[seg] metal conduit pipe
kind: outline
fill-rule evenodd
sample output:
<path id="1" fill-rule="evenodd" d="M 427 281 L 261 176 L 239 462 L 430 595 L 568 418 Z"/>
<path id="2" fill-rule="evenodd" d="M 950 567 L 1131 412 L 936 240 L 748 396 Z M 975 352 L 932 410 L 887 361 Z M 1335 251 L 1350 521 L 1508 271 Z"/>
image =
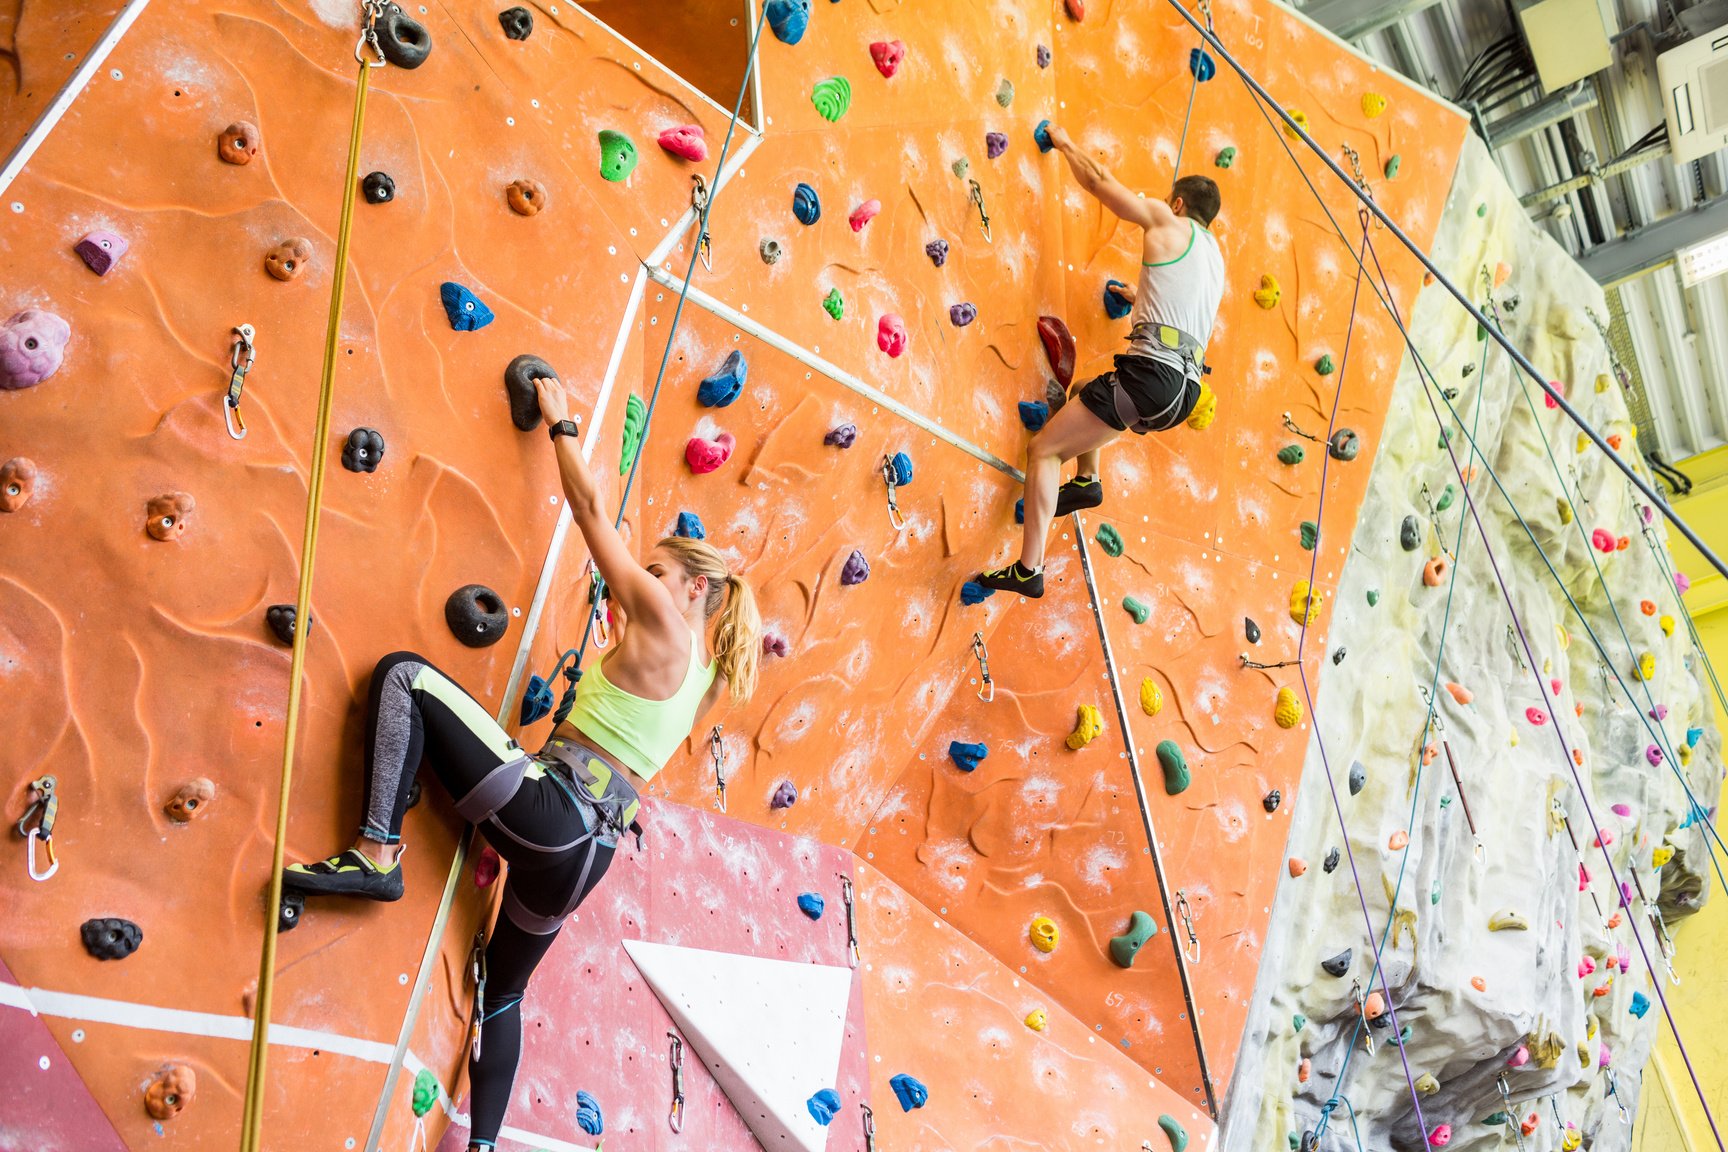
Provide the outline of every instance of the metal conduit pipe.
<path id="1" fill-rule="evenodd" d="M 1587 172 L 1521 196 L 1520 203 L 1527 208 L 1555 200 L 1641 166 L 1653 160 L 1668 155 L 1670 149 L 1665 142 L 1659 145 L 1594 168 Z"/>

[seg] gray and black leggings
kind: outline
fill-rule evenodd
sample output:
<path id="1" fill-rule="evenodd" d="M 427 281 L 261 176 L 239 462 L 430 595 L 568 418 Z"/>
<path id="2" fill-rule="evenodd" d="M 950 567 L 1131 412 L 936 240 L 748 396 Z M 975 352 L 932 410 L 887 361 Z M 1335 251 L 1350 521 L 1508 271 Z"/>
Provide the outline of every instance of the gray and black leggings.
<path id="1" fill-rule="evenodd" d="M 457 803 L 458 811 L 479 825 L 498 854 L 510 864 L 503 894 L 503 908 L 485 952 L 488 972 L 479 1059 L 471 1061 L 471 1142 L 488 1148 L 495 1143 L 509 1099 L 521 1045 L 520 1003 L 532 972 L 549 949 L 563 921 L 602 878 L 614 854 L 614 837 L 596 834 L 593 810 L 578 800 L 570 781 L 527 755 L 476 700 L 418 654 L 397 651 L 379 661 L 371 681 L 365 750 L 364 837 L 397 843 L 416 773 L 423 759 Z"/>

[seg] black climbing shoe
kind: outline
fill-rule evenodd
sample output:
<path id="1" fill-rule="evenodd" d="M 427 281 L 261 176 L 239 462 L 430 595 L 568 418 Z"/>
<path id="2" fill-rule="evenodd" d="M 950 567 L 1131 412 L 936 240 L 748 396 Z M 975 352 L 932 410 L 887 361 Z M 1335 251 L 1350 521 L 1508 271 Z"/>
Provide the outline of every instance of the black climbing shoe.
<path id="1" fill-rule="evenodd" d="M 351 848 L 334 857 L 308 864 L 291 864 L 284 871 L 283 888 L 313 894 L 357 895 L 384 902 L 392 902 L 403 898 L 404 888 L 400 855 L 395 864 L 386 869 L 376 864 L 363 854 Z"/>
<path id="2" fill-rule="evenodd" d="M 1001 569 L 982 572 L 975 581 L 985 588 L 1011 592 L 1030 598 L 1039 598 L 1043 595 L 1044 585 L 1042 570 L 1025 569 L 1018 561 Z"/>
<path id="3" fill-rule="evenodd" d="M 1102 485 L 1098 477 L 1077 477 L 1059 487 L 1054 515 L 1059 516 L 1069 515 L 1075 512 L 1100 506 L 1104 496 Z"/>

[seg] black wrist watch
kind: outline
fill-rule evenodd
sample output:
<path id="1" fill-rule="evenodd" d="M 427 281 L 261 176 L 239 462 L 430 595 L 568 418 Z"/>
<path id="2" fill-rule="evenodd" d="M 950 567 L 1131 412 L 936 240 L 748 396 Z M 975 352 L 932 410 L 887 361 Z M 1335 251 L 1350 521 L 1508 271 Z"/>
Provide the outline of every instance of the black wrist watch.
<path id="1" fill-rule="evenodd" d="M 562 436 L 578 437 L 580 433 L 580 426 L 575 420 L 565 419 L 549 426 L 548 430 L 549 438 L 555 441 Z"/>

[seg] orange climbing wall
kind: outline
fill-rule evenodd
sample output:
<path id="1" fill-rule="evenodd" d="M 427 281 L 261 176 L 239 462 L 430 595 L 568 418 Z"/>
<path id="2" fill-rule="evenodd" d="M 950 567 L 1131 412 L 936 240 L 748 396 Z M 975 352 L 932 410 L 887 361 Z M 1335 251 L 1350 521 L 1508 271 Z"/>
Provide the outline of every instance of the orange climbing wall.
<path id="1" fill-rule="evenodd" d="M 802 44 L 761 43 L 764 137 L 741 135 L 713 217 L 713 269 L 696 273 L 628 518 L 649 539 L 690 509 L 759 587 L 769 628 L 789 641 L 749 708 L 723 715 L 730 816 L 856 851 L 878 902 L 944 925 L 917 932 L 865 916 L 865 958 L 901 967 L 863 982 L 868 1045 L 910 1064 L 869 1063 L 869 1094 L 890 1134 L 888 1075 L 908 1070 L 933 1088 L 915 1141 L 982 1142 L 971 1071 L 901 1037 L 908 986 L 950 980 L 951 952 L 987 970 L 988 995 L 940 1002 L 972 1028 L 1021 1028 L 1000 1006 L 1015 978 L 1051 1010 L 1075 1085 L 1100 1098 L 1138 1064 L 1157 1099 L 1205 1100 L 1168 925 L 1158 898 L 1071 523 L 1060 524 L 1045 601 L 960 606 L 960 582 L 1007 556 L 1024 434 L 1014 404 L 1042 397 L 1047 369 L 1033 327 L 1041 312 L 1065 316 L 1080 345 L 1081 375 L 1105 365 L 1125 331 L 1098 303 L 1105 278 L 1132 279 L 1131 243 L 1031 141 L 1031 126 L 1053 116 L 1133 185 L 1161 195 L 1180 135 L 1192 34 L 1165 5 L 1096 1 L 1080 27 L 1059 6 L 818 4 Z M 22 986 L 104 1002 L 53 1000 L 43 1016 L 125 1141 L 151 1137 L 137 1088 L 164 1061 L 189 1062 L 202 1077 L 195 1106 L 168 1126 L 188 1147 L 232 1147 L 245 1071 L 244 995 L 256 972 L 288 657 L 262 623 L 266 605 L 292 600 L 353 74 L 349 6 L 234 0 L 221 12 L 153 4 L 31 165 L 0 215 L 6 313 L 41 306 L 72 323 L 66 366 L 39 387 L 0 395 L 0 461 L 25 455 L 41 469 L 32 503 L 0 519 L 0 643 L 14 688 L 0 728 L 10 818 L 29 779 L 51 770 L 61 781 L 60 874 L 41 886 L 24 879 L 17 842 L 0 877 L 0 954 Z M 331 851 L 356 821 L 359 715 L 371 662 L 394 648 L 418 648 L 508 716 L 518 650 L 538 670 L 579 638 L 586 605 L 579 539 L 551 548 L 560 506 L 545 441 L 510 427 L 499 375 L 518 352 L 544 355 L 575 388 L 601 472 L 615 479 L 624 394 L 651 392 L 690 249 L 684 234 L 641 276 L 688 204 L 690 166 L 653 146 L 659 129 L 697 121 L 717 153 L 726 114 L 578 7 L 541 3 L 529 41 L 504 40 L 491 8 L 427 6 L 435 50 L 425 68 L 376 74 L 360 167 L 396 178 L 394 203 L 357 206 L 289 854 Z M 1342 361 L 1354 267 L 1241 86 L 1227 73 L 1198 90 L 1183 166 L 1220 179 L 1230 288 L 1211 353 L 1218 421 L 1111 450 L 1104 517 L 1127 541 L 1121 559 L 1088 545 L 1169 883 L 1192 905 L 1202 960 L 1191 968 L 1214 1086 L 1228 1083 L 1307 734 L 1271 724 L 1273 694 L 1295 670 L 1242 671 L 1236 657 L 1293 658 L 1288 592 L 1309 563 L 1295 536 L 1319 498 L 1320 453 L 1285 468 L 1280 411 L 1320 432 L 1339 378 L 1310 370 L 1322 352 Z M 385 909 L 319 905 L 282 944 L 276 1020 L 308 1031 L 278 1038 L 268 1102 L 272 1142 L 337 1130 L 365 1145 L 457 838 L 437 788 L 409 818 L 408 900 Z M 1372 175 L 1396 152 L 1404 170 L 1373 190 L 1419 242 L 1432 236 L 1465 124 L 1269 3 L 1219 5 L 1218 32 L 1334 151 L 1348 142 Z M 1363 434 L 1362 457 L 1329 471 L 1318 585 L 1328 594 L 1361 497 L 1400 344 L 1386 321 L 1366 314 L 1353 333 L 1339 420 Z M 485 906 L 464 872 L 408 1049 L 452 1087 L 462 1060 L 461 960 Z M 463 649 L 440 618 L 450 590 L 487 583 L 518 615 L 497 647 Z M 230 328 L 247 321 L 260 333 L 240 444 L 221 425 Z M 654 785 L 660 804 L 714 804 L 704 729 Z M 146 943 L 118 966 L 84 956 L 78 922 L 110 914 L 138 921 Z M 730 409 L 701 410 L 693 388 L 734 347 L 750 358 L 750 385 Z M 451 332 L 436 296 L 444 279 L 468 285 L 498 313 L 480 332 Z M 594 133 L 607 126 L 630 133 L 643 157 L 628 185 L 600 179 Z M 878 465 L 895 450 L 914 458 L 904 533 L 889 526 Z M 1103 951 L 1134 909 L 1151 911 L 1161 931 L 1125 973 Z M 125 235 L 132 249 L 104 279 L 90 274 L 71 247 L 96 227 Z M 145 503 L 174 490 L 198 502 L 176 542 L 144 534 Z M 389 443 L 377 474 L 346 473 L 335 460 L 347 430 L 364 424 Z M 681 457 L 687 437 L 721 429 L 739 441 L 722 470 L 692 478 Z M 160 806 L 198 774 L 216 781 L 217 801 L 189 827 L 170 824 Z M 314 260 L 293 284 L 263 274 L 263 252 L 289 235 L 312 240 Z M 263 151 L 245 168 L 216 159 L 215 134 L 237 118 L 259 124 Z M 1186 748 L 1195 782 L 1181 797 L 1164 796 L 1152 747 L 1165 738 Z M 17 20 L 21 72 L 58 75 L 61 45 Z M 851 80 L 852 109 L 831 125 L 810 106 L 811 84 L 834 74 Z M 510 214 L 501 187 L 521 175 L 544 183 L 551 206 L 534 219 Z M 1078 753 L 1062 745 L 1079 702 L 1101 707 L 1105 733 Z M 117 5 L 90 1 L 56 9 L 92 41 Z M 876 350 L 876 320 L 904 316 L 911 346 L 897 361 Z M 985 634 L 999 693 L 980 703 L 969 642 Z M 950 739 L 987 741 L 991 756 L 969 777 L 946 759 Z M 898 76 L 877 75 L 866 45 L 893 37 L 908 47 Z M 799 180 L 819 189 L 823 219 L 806 229 L 789 212 Z M 951 165 L 963 157 L 985 194 L 990 244 Z M 386 1146 L 406 1141 L 406 1073 L 387 1102 Z M 1420 277 L 1375 234 L 1402 307 Z M 1063 943 L 1047 956 L 1026 941 L 1033 915 L 1056 919 Z M 838 569 L 853 548 L 870 558 L 871 580 L 841 588 Z M 1263 312 L 1248 296 L 1265 272 L 1284 285 L 1279 307 Z M 1163 686 L 1164 711 L 1148 718 L 1134 704 L 1143 676 Z M 861 431 L 849 452 L 822 446 L 824 431 L 849 420 Z M 1311 677 L 1324 666 L 1324 611 L 1306 649 Z M 871 197 L 883 212 L 855 234 L 846 213 Z M 0 116 L 14 139 L 33 112 L 15 99 Z M 792 810 L 767 807 L 785 778 L 803 793 Z M 547 592 L 539 632 L 523 635 L 537 585 Z M 1126 593 L 1154 609 L 1138 626 L 1118 606 Z M 952 246 L 940 270 L 921 251 L 938 235 Z M 949 304 L 977 306 L 970 328 L 949 325 Z M 1326 189 L 1344 227 L 1356 228 L 1346 195 Z M 1378 120 L 1360 107 L 1369 89 L 1390 97 Z M 1266 631 L 1257 650 L 1241 639 L 1245 614 Z M 984 158 L 990 130 L 1009 135 L 1006 155 Z M 820 307 L 832 287 L 846 300 L 839 322 Z M 1091 1146 L 1080 1130 L 1028 1137 Z"/>

